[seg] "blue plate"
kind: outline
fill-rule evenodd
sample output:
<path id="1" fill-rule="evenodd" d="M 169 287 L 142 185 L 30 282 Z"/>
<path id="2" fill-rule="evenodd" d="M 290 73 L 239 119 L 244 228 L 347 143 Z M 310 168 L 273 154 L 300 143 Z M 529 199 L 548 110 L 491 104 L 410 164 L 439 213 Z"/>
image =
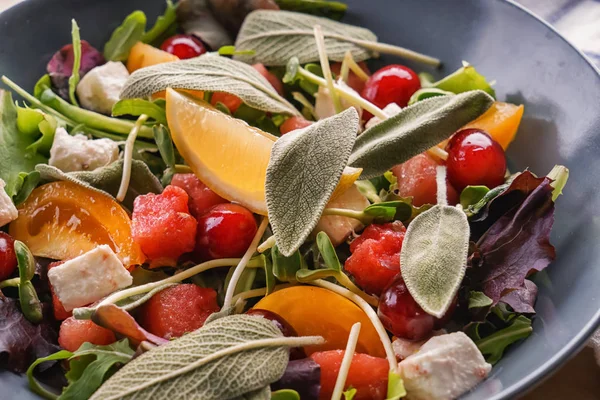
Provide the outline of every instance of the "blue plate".
<path id="1" fill-rule="evenodd" d="M 558 259 L 535 280 L 540 289 L 533 335 L 521 344 L 513 347 L 495 367 L 490 377 L 463 399 L 510 399 L 525 392 L 550 374 L 581 348 L 600 322 L 600 198 L 597 194 L 600 186 L 600 74 L 588 60 L 552 28 L 514 3 L 497 0 L 368 0 L 347 0 L 350 9 L 346 21 L 371 28 L 385 42 L 400 45 L 441 58 L 446 66 L 435 74 L 440 76 L 456 70 L 464 59 L 475 65 L 485 76 L 498 82 L 496 88 L 499 99 L 525 104 L 525 115 L 519 134 L 508 152 L 514 169 L 529 168 L 539 174 L 546 174 L 556 163 L 568 166 L 572 173 L 564 195 L 559 198 L 552 240 L 557 249 Z M 151 21 L 164 7 L 163 0 L 30 0 L 0 14 L 0 72 L 27 88 L 32 88 L 52 54 L 63 45 L 70 42 L 70 18 L 76 18 L 81 28 L 82 37 L 101 49 L 111 33 L 128 13 L 136 9 L 145 10 Z M 33 399 L 23 378 L 4 372 L 0 377 L 0 399 Z"/>

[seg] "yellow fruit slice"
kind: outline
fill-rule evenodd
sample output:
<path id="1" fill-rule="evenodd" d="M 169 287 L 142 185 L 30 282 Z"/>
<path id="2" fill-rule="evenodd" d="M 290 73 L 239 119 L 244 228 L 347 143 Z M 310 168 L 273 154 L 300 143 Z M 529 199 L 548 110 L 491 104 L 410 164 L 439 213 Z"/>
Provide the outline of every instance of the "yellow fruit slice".
<path id="1" fill-rule="evenodd" d="M 277 137 L 249 125 L 242 121 L 220 112 L 207 103 L 168 88 L 166 95 L 166 103 L 167 119 L 174 143 L 181 154 L 198 178 L 221 197 L 241 204 L 258 214 L 267 215 L 265 192 L 266 172 L 273 144 Z M 350 188 L 358 178 L 363 170 L 347 167 L 332 197 L 337 197 Z"/>
<path id="2" fill-rule="evenodd" d="M 346 298 L 328 290 L 319 287 L 305 286 L 295 286 L 274 292 L 258 302 L 254 308 L 271 311 L 281 316 L 292 326 L 299 336 L 319 335 L 325 338 L 326 343 L 316 346 L 309 346 L 305 348 L 308 355 L 314 352 L 341 349 L 345 349 L 349 333 L 353 324 L 359 321 L 362 325 L 356 349 L 357 353 L 364 353 L 377 357 L 385 357 L 385 352 L 378 335 L 370 320 L 363 310 Z"/>
<path id="3" fill-rule="evenodd" d="M 463 129 L 480 129 L 486 132 L 506 150 L 515 137 L 521 121 L 524 111 L 524 105 L 517 106 L 513 104 L 500 102 L 495 102 L 484 114 L 474 121 L 465 126 Z"/>

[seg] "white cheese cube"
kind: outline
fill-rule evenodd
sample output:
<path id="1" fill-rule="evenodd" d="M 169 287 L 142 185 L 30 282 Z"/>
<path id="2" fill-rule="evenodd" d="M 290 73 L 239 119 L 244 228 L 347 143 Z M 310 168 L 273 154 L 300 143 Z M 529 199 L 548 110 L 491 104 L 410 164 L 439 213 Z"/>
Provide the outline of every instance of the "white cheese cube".
<path id="1" fill-rule="evenodd" d="M 120 100 L 120 94 L 130 74 L 123 63 L 110 61 L 101 66 L 95 67 L 84 76 L 78 85 L 76 90 L 81 106 L 87 109 L 101 113 L 111 115 L 113 106 Z"/>
<path id="2" fill-rule="evenodd" d="M 357 220 L 352 218 L 339 216 L 323 216 L 313 231 L 313 235 L 315 236 L 322 231 L 328 235 L 334 246 L 337 246 L 345 241 L 353 232 L 363 228 L 362 224 Z M 366 197 L 360 193 L 357 187 L 354 184 L 350 189 L 329 203 L 326 208 L 340 208 L 361 211 L 371 204 Z"/>
<path id="3" fill-rule="evenodd" d="M 15 220 L 18 216 L 18 212 L 13 202 L 4 189 L 7 184 L 0 178 L 0 227 L 1 227 Z"/>
<path id="4" fill-rule="evenodd" d="M 392 343 L 392 347 L 395 355 L 398 360 L 402 360 L 418 352 L 423 345 L 430 339 L 428 338 L 423 340 L 417 341 L 413 341 L 401 338 L 396 338 Z M 441 330 L 433 331 L 431 337 L 435 336 L 439 336 L 448 333 L 443 329 Z"/>
<path id="5" fill-rule="evenodd" d="M 116 255 L 108 245 L 102 245 L 90 251 L 48 271 L 48 278 L 56 295 L 64 307 L 66 311 L 70 311 L 78 307 L 85 306 L 99 300 L 116 291 L 132 284 L 132 277 Z"/>
<path id="6" fill-rule="evenodd" d="M 417 353 L 408 357 L 403 361 L 399 363 L 399 372 L 402 377 L 410 400 L 453 400 L 474 387 L 488 375 L 492 367 L 488 364 L 475 344 L 463 331 L 434 337 L 425 343 Z"/>
<path id="7" fill-rule="evenodd" d="M 400 106 L 399 106 L 395 103 L 390 103 L 382 110 L 390 117 L 392 117 L 396 115 L 402 110 Z M 383 121 L 380 118 L 376 117 L 372 117 L 365 125 L 365 129 L 369 129 Z"/>
<path id="8" fill-rule="evenodd" d="M 107 138 L 92 140 L 83 135 L 71 135 L 63 128 L 57 128 L 50 154 L 49 165 L 56 167 L 64 172 L 87 171 L 91 171 L 109 164 L 117 160 L 119 156 L 119 147 L 117 143 Z"/>

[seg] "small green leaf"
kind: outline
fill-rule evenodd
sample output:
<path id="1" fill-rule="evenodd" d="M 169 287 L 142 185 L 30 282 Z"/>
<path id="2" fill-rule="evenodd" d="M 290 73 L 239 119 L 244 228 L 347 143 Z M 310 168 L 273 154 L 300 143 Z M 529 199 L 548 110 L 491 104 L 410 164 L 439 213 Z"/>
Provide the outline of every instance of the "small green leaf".
<path id="1" fill-rule="evenodd" d="M 26 319 L 35 324 L 37 324 L 41 322 L 43 318 L 42 306 L 36 291 L 33 285 L 30 281 L 18 284 L 19 301 L 21 308 L 21 310 Z"/>
<path id="2" fill-rule="evenodd" d="M 355 186 L 357 187 L 361 194 L 363 194 L 369 201 L 373 203 L 377 203 L 381 202 L 381 198 L 379 197 L 379 193 L 376 188 L 374 184 L 369 180 L 360 180 L 355 182 Z"/>
<path id="3" fill-rule="evenodd" d="M 484 356 L 487 356 L 486 361 L 493 365 L 501 359 L 504 352 L 508 346 L 520 340 L 528 337 L 532 331 L 531 320 L 523 315 L 520 315 L 513 321 L 511 325 L 488 336 L 475 342 L 475 343 Z"/>
<path id="4" fill-rule="evenodd" d="M 403 381 L 400 375 L 390 370 L 388 380 L 388 387 L 386 400 L 397 400 L 406 396 L 407 394 Z"/>
<path id="5" fill-rule="evenodd" d="M 470 228 L 465 213 L 456 207 L 437 205 L 417 217 L 410 223 L 406 233 L 401 251 L 402 269 L 402 275 L 409 291 L 417 303 L 428 313 L 439 318 L 443 316 L 452 302 L 459 288 L 465 273 L 468 253 Z"/>
<path id="6" fill-rule="evenodd" d="M 281 253 L 277 245 L 275 245 L 271 250 L 272 266 L 273 274 L 279 281 L 286 282 L 295 282 L 297 273 L 299 271 L 306 268 L 304 259 L 303 258 L 299 251 L 295 251 L 291 256 L 287 257 Z"/>
<path id="7" fill-rule="evenodd" d="M 247 55 L 251 56 L 255 54 L 255 50 L 251 50 L 237 51 L 235 47 L 236 46 L 228 45 L 227 46 L 223 46 L 219 48 L 218 53 L 219 55 L 224 56 L 246 55 Z"/>
<path id="8" fill-rule="evenodd" d="M 72 19 L 72 37 L 73 59 L 72 74 L 69 79 L 69 97 L 73 105 L 78 106 L 76 95 L 76 88 L 79 83 L 80 79 L 80 72 L 82 52 L 81 45 L 80 33 L 79 28 L 75 19 Z"/>
<path id="9" fill-rule="evenodd" d="M 432 87 L 457 94 L 474 90 L 480 90 L 484 91 L 495 98 L 495 91 L 487 81 L 485 77 L 478 73 L 472 65 L 467 65 L 462 67 L 455 72 L 447 76 L 441 80 L 431 84 Z"/>
<path id="10" fill-rule="evenodd" d="M 273 392 L 271 395 L 271 400 L 301 400 L 300 395 L 295 390 L 289 389 L 283 389 Z"/>
<path id="11" fill-rule="evenodd" d="M 34 97 L 39 99 L 45 89 L 52 87 L 51 77 L 47 74 L 41 77 L 36 83 L 34 87 L 33 95 Z"/>
<path id="12" fill-rule="evenodd" d="M 169 132 L 165 125 L 153 126 L 154 138 L 157 145 L 161 156 L 166 165 L 172 170 L 175 170 L 176 163 L 174 146 Z"/>
<path id="13" fill-rule="evenodd" d="M 148 44 L 154 43 L 171 31 L 176 27 L 177 17 L 176 12 L 178 7 L 173 4 L 172 0 L 167 0 L 166 2 L 167 6 L 164 14 L 158 17 L 153 26 L 153 27 L 142 36 L 141 41 Z"/>
<path id="14" fill-rule="evenodd" d="M 569 169 L 561 165 L 556 165 L 550 172 L 547 176 L 554 181 L 550 184 L 554 189 L 552 195 L 552 201 L 556 201 L 557 198 L 561 195 L 569 177 Z"/>
<path id="15" fill-rule="evenodd" d="M 352 387 L 342 393 L 344 397 L 344 400 L 353 400 L 357 392 L 357 389 Z"/>
<path id="16" fill-rule="evenodd" d="M 405 222 L 411 219 L 413 212 L 413 208 L 411 204 L 403 200 L 395 200 L 393 201 L 389 201 L 377 203 L 368 207 L 363 211 L 368 215 L 373 216 L 376 221 L 380 221 L 387 222 L 397 220 Z"/>
<path id="17" fill-rule="evenodd" d="M 263 255 L 261 255 L 263 261 L 265 276 L 265 281 L 266 291 L 265 295 L 268 295 L 272 293 L 276 284 L 275 276 L 273 270 L 273 264 L 270 257 L 266 257 Z"/>
<path id="18" fill-rule="evenodd" d="M 159 103 L 137 98 L 139 99 L 125 99 L 118 102 L 113 106 L 112 115 L 114 117 L 118 117 L 128 115 L 138 117 L 143 114 L 147 115 L 149 118 L 153 119 L 158 123 L 166 126 L 167 123 L 165 107 Z"/>
<path id="19" fill-rule="evenodd" d="M 295 83 L 299 78 L 298 72 L 300 67 L 299 61 L 297 57 L 291 57 L 286 65 L 286 70 L 285 74 L 282 79 L 282 83 L 290 84 Z"/>
<path id="20" fill-rule="evenodd" d="M 318 232 L 316 240 L 317 246 L 326 266 L 328 268 L 337 272 L 342 272 L 342 267 L 335 249 L 328 235 L 324 232 Z"/>
<path id="21" fill-rule="evenodd" d="M 41 177 L 39 171 L 33 171 L 29 173 L 20 173 L 19 175 L 22 179 L 22 183 L 17 193 L 13 199 L 14 204 L 17 206 L 25 202 L 33 190 L 36 188 L 40 181 Z"/>
<path id="22" fill-rule="evenodd" d="M 215 105 L 215 108 L 221 112 L 231 116 L 232 115 L 230 110 L 229 109 L 225 104 L 221 102 L 217 102 Z"/>
<path id="23" fill-rule="evenodd" d="M 25 283 L 32 280 L 35 274 L 35 270 L 36 266 L 34 257 L 29 249 L 22 241 L 16 240 L 14 243 L 14 250 L 17 258 L 19 275 L 21 284 Z"/>
<path id="24" fill-rule="evenodd" d="M 454 95 L 454 93 L 436 88 L 425 87 L 425 88 L 420 89 L 412 95 L 407 105 L 411 105 L 418 102 L 429 98 L 434 97 L 449 95 Z"/>
<path id="25" fill-rule="evenodd" d="M 497 197 L 509 187 L 509 184 L 504 184 L 494 188 L 490 190 L 485 194 L 483 198 L 476 203 L 468 206 L 465 210 L 466 216 L 471 217 L 477 214 L 491 201 Z"/>
<path id="26" fill-rule="evenodd" d="M 34 136 L 39 134 L 39 124 L 44 118 L 44 113 L 40 110 L 27 107 L 21 107 L 17 106 L 17 125 L 18 129 L 22 134 Z"/>
<path id="27" fill-rule="evenodd" d="M 473 206 L 483 199 L 490 190 L 487 186 L 468 186 L 461 192 L 460 199 L 460 203 L 463 208 L 466 209 L 471 206 Z"/>
<path id="28" fill-rule="evenodd" d="M 318 91 L 319 87 L 320 86 L 306 79 L 301 78 L 299 82 L 300 87 L 306 92 L 314 96 Z M 323 71 L 320 65 L 309 63 L 304 67 L 307 71 L 320 77 L 323 77 Z"/>
<path id="29" fill-rule="evenodd" d="M 347 9 L 347 5 L 341 2 L 328 0 L 275 0 L 278 6 L 283 10 L 300 12 L 324 17 L 335 20 L 341 20 L 345 14 Z"/>
<path id="30" fill-rule="evenodd" d="M 141 11 L 135 11 L 128 16 L 127 16 L 121 25 L 112 33 L 111 37 L 104 47 L 104 58 L 111 61 L 126 61 L 133 46 L 143 38 L 146 27 L 146 15 Z"/>
<path id="31" fill-rule="evenodd" d="M 254 268 L 246 268 L 242 273 L 238 281 L 235 289 L 234 294 L 235 295 L 245 292 L 251 289 L 254 283 L 256 276 L 257 270 Z M 224 286 L 228 287 L 230 281 L 236 267 L 231 267 L 226 277 Z"/>
<path id="32" fill-rule="evenodd" d="M 26 150 L 39 153 L 45 156 L 49 156 L 51 148 L 53 144 L 56 130 L 59 126 L 58 121 L 51 115 L 42 112 L 42 119 L 38 125 L 38 132 L 42 134 L 35 142 L 28 146 Z"/>
<path id="33" fill-rule="evenodd" d="M 295 277 L 298 282 L 304 283 L 308 283 L 314 281 L 318 279 L 322 279 L 334 277 L 337 278 L 340 274 L 340 272 L 329 268 L 323 268 L 321 269 L 312 270 L 310 269 L 301 269 L 297 271 Z"/>
<path id="34" fill-rule="evenodd" d="M 364 169 L 360 179 L 367 179 L 380 176 L 394 166 L 400 164 L 434 146 L 451 136 L 454 132 L 481 115 L 492 105 L 494 100 L 489 95 L 482 91 L 473 91 L 453 96 L 434 97 L 417 103 L 404 109 L 396 115 L 363 132 L 357 139 L 349 161 L 350 166 Z"/>
<path id="35" fill-rule="evenodd" d="M 266 200 L 269 217 L 281 254 L 289 256 L 297 250 L 317 224 L 345 168 L 358 131 L 359 123 L 358 114 L 354 108 L 350 108 L 345 111 L 332 117 L 321 120 L 304 129 L 292 132 L 280 138 L 273 146 L 266 176 Z"/>
<path id="36" fill-rule="evenodd" d="M 30 389 L 35 393 L 46 399 L 50 400 L 54 400 L 58 398 L 58 396 L 42 387 L 39 382 L 35 379 L 34 374 L 35 368 L 39 365 L 45 362 L 51 361 L 64 360 L 69 358 L 74 354 L 70 352 L 65 350 L 60 351 L 45 357 L 36 359 L 29 367 L 26 373 Z"/>
<path id="37" fill-rule="evenodd" d="M 483 292 L 477 291 L 470 291 L 469 296 L 469 300 L 468 307 L 469 309 L 476 308 L 483 308 L 491 306 L 493 304 L 493 300 L 487 296 Z"/>

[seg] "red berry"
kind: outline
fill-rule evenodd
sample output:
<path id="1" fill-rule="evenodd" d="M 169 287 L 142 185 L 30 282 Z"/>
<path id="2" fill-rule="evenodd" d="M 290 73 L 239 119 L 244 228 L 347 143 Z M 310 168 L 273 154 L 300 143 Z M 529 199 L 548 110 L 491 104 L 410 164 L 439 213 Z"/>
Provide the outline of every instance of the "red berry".
<path id="1" fill-rule="evenodd" d="M 493 188 L 503 183 L 506 171 L 506 159 L 502 147 L 485 132 L 478 129 L 465 129 L 455 134 L 451 139 L 446 148 L 449 156 L 447 161 L 448 177 L 451 182 L 459 191 L 470 185 L 482 185 Z"/>
<path id="2" fill-rule="evenodd" d="M 346 390 L 351 387 L 358 390 L 353 400 L 382 400 L 386 398 L 389 369 L 389 365 L 386 359 L 371 356 L 366 354 L 354 353 L 344 388 Z M 327 400 L 331 399 L 345 350 L 332 350 L 330 351 L 318 352 L 311 354 L 310 358 L 319 364 L 321 372 L 321 389 L 319 395 L 319 400 Z"/>
<path id="3" fill-rule="evenodd" d="M 302 117 L 294 116 L 287 119 L 280 127 L 280 132 L 282 136 L 292 131 L 310 126 L 312 122 L 307 120 Z"/>
<path id="4" fill-rule="evenodd" d="M 142 326 L 151 333 L 169 340 L 201 328 L 208 316 L 220 310 L 217 301 L 217 292 L 211 288 L 202 288 L 194 284 L 181 284 L 164 290 L 155 295 L 140 307 L 139 314 L 139 321 Z"/>
<path id="5" fill-rule="evenodd" d="M 221 103 L 227 107 L 227 108 L 232 114 L 236 112 L 243 102 L 240 98 L 232 94 L 227 93 L 223 92 L 214 92 L 211 97 L 211 103 L 214 107 L 219 103 Z"/>
<path id="6" fill-rule="evenodd" d="M 57 321 L 61 321 L 66 319 L 72 316 L 72 312 L 68 312 L 65 310 L 63 305 L 57 297 L 51 284 L 50 285 L 50 289 L 52 297 L 53 309 L 54 317 Z M 53 268 L 63 264 L 66 261 L 60 261 L 56 262 L 48 264 L 48 272 Z"/>
<path id="7" fill-rule="evenodd" d="M 346 261 L 344 267 L 354 278 L 357 284 L 367 292 L 379 295 L 384 289 L 400 271 L 400 253 L 406 229 L 400 221 L 380 225 L 376 224 L 369 225 L 358 238 L 351 243 L 350 248 L 352 254 Z"/>
<path id="8" fill-rule="evenodd" d="M 60 328 L 58 341 L 61 347 L 71 352 L 75 352 L 83 343 L 88 342 L 97 345 L 108 345 L 115 342 L 116 338 L 113 332 L 100 326 L 89 320 L 77 320 L 72 317 L 69 317 L 62 322 Z"/>
<path id="9" fill-rule="evenodd" d="M 246 314 L 255 316 L 259 316 L 271 321 L 282 333 L 285 337 L 293 337 L 297 336 L 297 334 L 293 327 L 282 317 L 278 314 L 271 311 L 260 309 L 253 308 L 253 309 L 248 310 Z M 302 348 L 292 348 L 290 351 L 290 359 L 296 360 L 306 358 L 306 354 Z"/>
<path id="10" fill-rule="evenodd" d="M 405 339 L 418 341 L 427 338 L 433 330 L 436 322 L 436 318 L 428 314 L 418 305 L 409 292 L 401 276 L 399 274 L 395 280 L 385 289 L 381 296 L 378 311 L 378 315 L 385 328 L 396 336 Z"/>
<path id="11" fill-rule="evenodd" d="M 362 93 L 362 97 L 378 106 L 378 107 L 383 108 L 389 104 L 394 102 L 401 107 L 406 107 L 412 95 L 421 87 L 419 78 L 415 72 L 409 68 L 401 65 L 388 65 L 374 73 L 366 83 Z"/>
<path id="12" fill-rule="evenodd" d="M 17 266 L 17 262 L 16 255 L 14 249 L 14 239 L 9 235 L 3 232 L 0 232 L 0 282 L 10 277 L 14 272 Z"/>
<path id="13" fill-rule="evenodd" d="M 246 251 L 250 245 L 257 231 L 257 226 L 256 221 L 252 213 L 242 206 L 235 204 L 221 204 L 213 207 L 198 220 L 198 229 L 196 245 L 196 253 L 204 260 L 241 257 Z"/>
<path id="14" fill-rule="evenodd" d="M 437 204 L 437 198 L 436 167 L 439 165 L 428 155 L 424 153 L 418 155 L 403 163 L 392 168 L 392 172 L 398 180 L 398 195 L 401 197 L 413 197 L 413 205 L 418 207 L 427 204 Z M 448 183 L 447 192 L 448 203 L 452 205 L 457 204 L 459 196 L 453 186 Z"/>
<path id="15" fill-rule="evenodd" d="M 197 57 L 203 54 L 207 51 L 203 43 L 198 39 L 192 35 L 178 34 L 166 39 L 161 46 L 162 50 L 172 54 L 182 59 L 187 59 Z"/>
<path id="16" fill-rule="evenodd" d="M 366 82 L 359 78 L 355 73 L 350 70 L 347 82 L 348 86 L 360 94 L 362 92 L 365 86 Z M 331 65 L 331 69 L 333 73 L 339 76 L 341 72 L 341 66 L 342 64 L 338 62 Z M 365 62 L 357 63 L 363 71 L 368 75 L 370 75 L 370 70 Z"/>
<path id="17" fill-rule="evenodd" d="M 140 245 L 144 254 L 155 264 L 164 263 L 163 265 L 173 265 L 181 255 L 194 250 L 197 227 L 197 221 L 190 215 L 188 205 L 188 194 L 182 189 L 175 186 L 167 186 L 162 194 L 150 194 L 138 196 L 135 200 L 132 218 L 132 234 L 134 241 Z"/>
<path id="18" fill-rule="evenodd" d="M 191 174 L 175 174 L 172 179 L 171 185 L 179 187 L 185 190 L 189 197 L 188 205 L 191 214 L 197 219 L 203 215 L 207 211 L 214 206 L 218 204 L 227 203 L 227 201 L 214 192 L 198 179 L 195 174 L 189 173 Z"/>
<path id="19" fill-rule="evenodd" d="M 269 82 L 278 93 L 283 96 L 284 94 L 284 90 L 282 81 L 265 67 L 264 64 L 258 63 L 251 66 L 256 70 L 268 80 Z"/>

